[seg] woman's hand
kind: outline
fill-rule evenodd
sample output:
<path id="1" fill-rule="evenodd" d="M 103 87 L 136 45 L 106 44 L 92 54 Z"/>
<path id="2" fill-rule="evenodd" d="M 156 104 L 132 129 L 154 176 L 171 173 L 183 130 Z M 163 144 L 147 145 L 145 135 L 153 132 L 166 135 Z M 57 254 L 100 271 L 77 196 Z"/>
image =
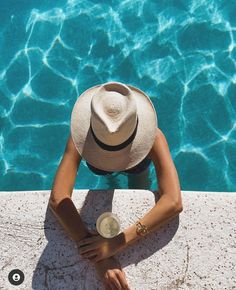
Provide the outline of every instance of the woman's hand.
<path id="1" fill-rule="evenodd" d="M 125 273 L 121 267 L 121 266 L 118 260 L 113 257 L 112 257 L 105 259 L 98 262 L 94 264 L 95 266 L 96 271 L 98 275 L 101 279 L 106 290 L 112 290 L 116 289 L 123 290 L 131 290 L 128 284 Z"/>
<path id="2" fill-rule="evenodd" d="M 95 263 L 106 258 L 108 258 L 116 254 L 120 249 L 120 244 L 117 238 L 116 237 L 110 238 L 105 238 L 100 235 L 97 231 L 93 231 L 89 230 L 89 236 L 77 242 L 79 253 L 83 258 L 88 258 L 91 262 Z"/>

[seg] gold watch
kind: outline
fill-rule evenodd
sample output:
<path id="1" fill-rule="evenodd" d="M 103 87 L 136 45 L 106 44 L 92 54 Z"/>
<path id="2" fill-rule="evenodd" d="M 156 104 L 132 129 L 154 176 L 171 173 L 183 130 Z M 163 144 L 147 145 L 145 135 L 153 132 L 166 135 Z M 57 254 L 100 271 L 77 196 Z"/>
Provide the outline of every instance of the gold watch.
<path id="1" fill-rule="evenodd" d="M 142 222 L 138 221 L 135 223 L 136 227 L 136 233 L 140 236 L 145 236 L 149 231 L 147 226 L 140 223 Z"/>

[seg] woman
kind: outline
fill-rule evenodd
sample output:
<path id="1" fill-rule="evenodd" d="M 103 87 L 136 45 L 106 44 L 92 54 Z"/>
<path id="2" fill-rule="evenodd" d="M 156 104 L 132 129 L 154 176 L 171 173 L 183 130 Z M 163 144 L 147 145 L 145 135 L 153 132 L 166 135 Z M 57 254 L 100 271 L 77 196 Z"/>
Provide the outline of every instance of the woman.
<path id="1" fill-rule="evenodd" d="M 130 289 L 124 273 L 114 255 L 139 239 L 167 223 L 182 211 L 181 191 L 177 172 L 171 157 L 167 142 L 163 133 L 157 126 L 157 118 L 155 109 L 149 97 L 143 92 L 137 88 L 117 82 L 110 82 L 95 86 L 85 91 L 77 100 L 74 106 L 71 117 L 71 131 L 62 160 L 56 173 L 50 198 L 50 207 L 71 238 L 76 241 L 81 256 L 90 260 L 94 265 L 104 284 L 106 289 Z M 158 180 L 160 198 L 152 209 L 144 215 L 141 219 L 114 238 L 108 239 L 102 237 L 95 232 L 87 229 L 83 223 L 77 210 L 71 199 L 76 176 L 82 157 L 86 160 L 89 169 L 96 174 L 110 174 L 114 172 L 124 172 L 139 176 L 143 171 L 147 170 L 153 160 Z"/>

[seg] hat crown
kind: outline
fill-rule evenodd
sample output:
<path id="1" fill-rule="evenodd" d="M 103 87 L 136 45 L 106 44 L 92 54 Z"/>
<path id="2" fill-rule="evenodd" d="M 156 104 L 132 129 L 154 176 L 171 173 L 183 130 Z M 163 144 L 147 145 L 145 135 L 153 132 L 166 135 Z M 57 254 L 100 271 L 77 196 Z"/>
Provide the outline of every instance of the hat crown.
<path id="1" fill-rule="evenodd" d="M 104 112 L 110 116 L 111 118 L 112 119 L 119 118 L 124 110 L 124 109 L 126 105 L 126 101 L 123 95 L 120 94 L 114 91 L 108 91 L 106 94 L 106 98 L 104 101 Z"/>
<path id="2" fill-rule="evenodd" d="M 93 96 L 91 102 L 91 125 L 94 132 L 97 138 L 104 143 L 108 145 L 114 146 L 120 144 L 128 139 L 132 134 L 136 126 L 137 118 L 137 110 L 135 98 L 132 92 L 129 87 L 121 83 L 117 82 L 109 82 L 100 86 Z"/>

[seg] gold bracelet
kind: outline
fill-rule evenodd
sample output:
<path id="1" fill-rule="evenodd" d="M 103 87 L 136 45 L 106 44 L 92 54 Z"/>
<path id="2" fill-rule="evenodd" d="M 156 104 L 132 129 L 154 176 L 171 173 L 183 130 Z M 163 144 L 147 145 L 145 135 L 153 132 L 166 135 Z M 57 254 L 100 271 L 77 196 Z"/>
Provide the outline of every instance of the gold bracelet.
<path id="1" fill-rule="evenodd" d="M 138 221 L 135 223 L 136 227 L 136 233 L 141 236 L 144 236 L 149 233 L 148 227 L 145 225 L 144 225 L 140 223 L 142 222 Z"/>

